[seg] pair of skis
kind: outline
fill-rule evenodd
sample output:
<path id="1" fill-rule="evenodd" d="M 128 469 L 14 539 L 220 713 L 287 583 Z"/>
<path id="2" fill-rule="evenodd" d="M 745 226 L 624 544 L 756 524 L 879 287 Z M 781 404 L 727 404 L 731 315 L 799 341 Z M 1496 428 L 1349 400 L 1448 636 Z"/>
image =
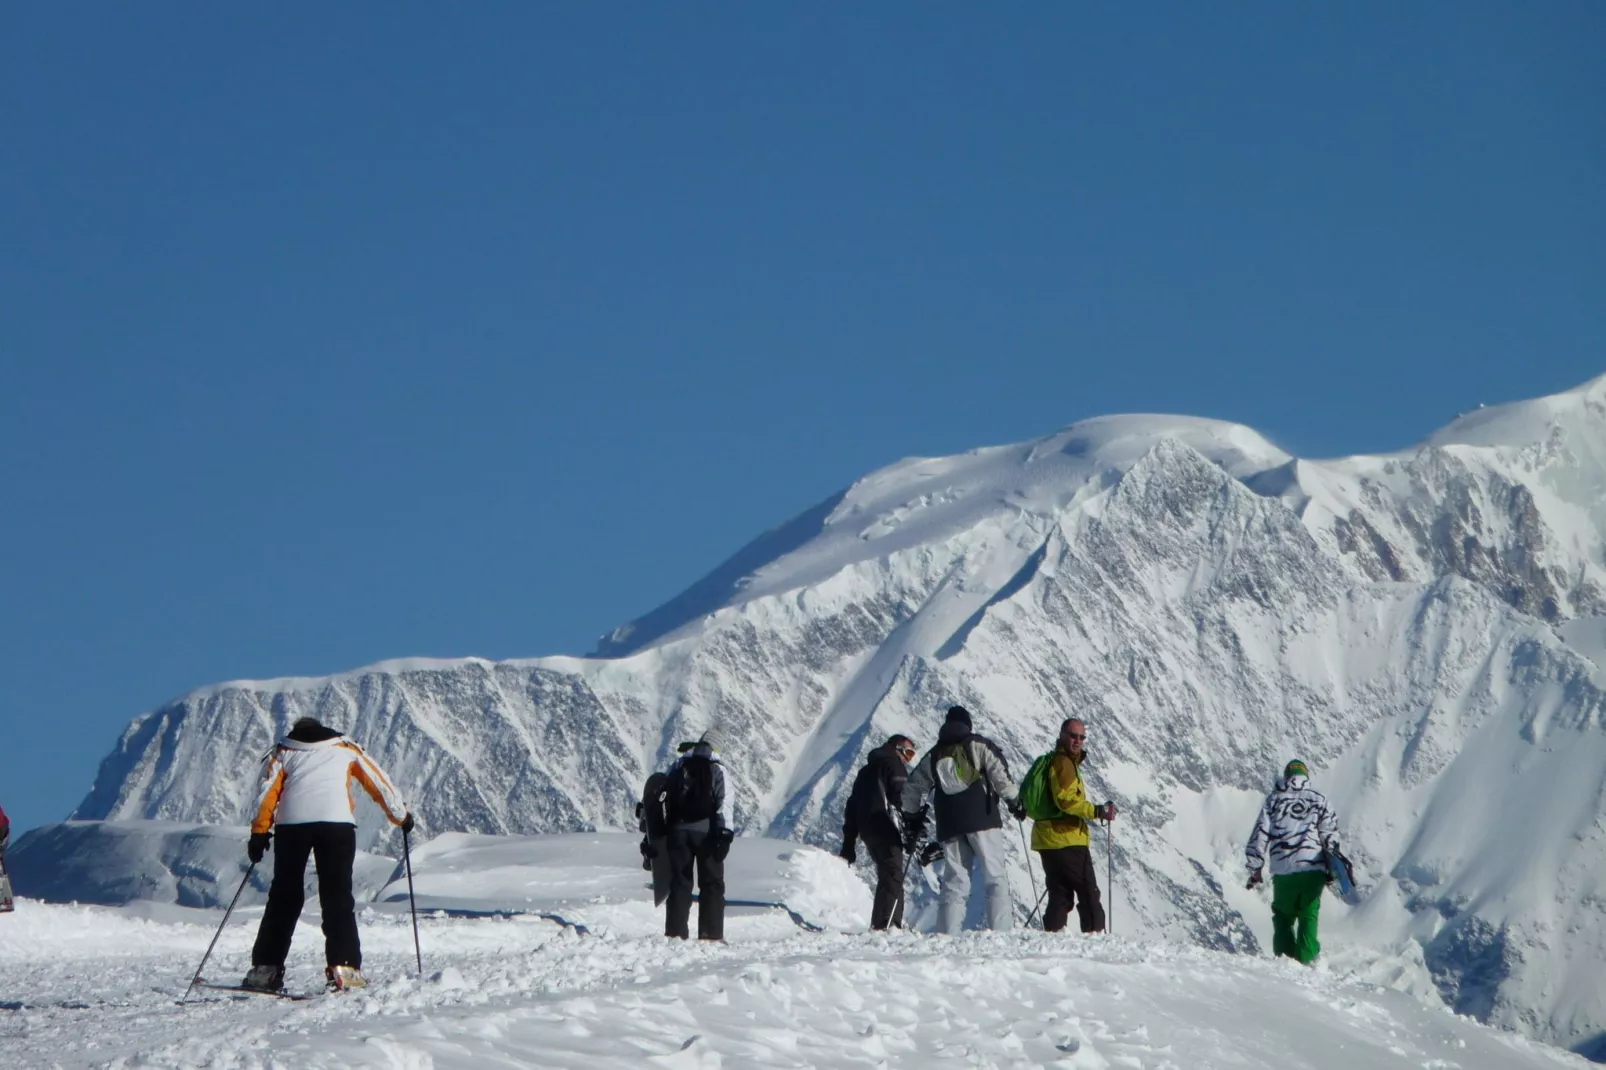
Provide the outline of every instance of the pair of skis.
<path id="1" fill-rule="evenodd" d="M 238 999 L 246 999 L 252 996 L 263 996 L 298 1002 L 316 999 L 325 994 L 325 992 L 310 992 L 302 993 L 279 990 L 274 991 L 235 985 L 215 983 L 202 978 L 194 981 L 193 987 L 212 991 L 232 993 Z"/>

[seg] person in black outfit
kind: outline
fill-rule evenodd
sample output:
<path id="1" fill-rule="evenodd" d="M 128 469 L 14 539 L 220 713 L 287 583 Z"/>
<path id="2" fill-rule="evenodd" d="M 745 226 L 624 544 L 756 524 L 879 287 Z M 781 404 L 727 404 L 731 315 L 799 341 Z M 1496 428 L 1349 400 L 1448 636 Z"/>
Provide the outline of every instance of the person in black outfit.
<path id="1" fill-rule="evenodd" d="M 722 940 L 725 897 L 724 864 L 734 837 L 732 801 L 717 748 L 718 739 L 711 730 L 670 768 L 665 782 L 664 801 L 671 880 L 666 909 L 666 937 L 688 939 L 694 870 L 698 892 L 698 937 L 703 940 Z"/>
<path id="2" fill-rule="evenodd" d="M 861 839 L 876 869 L 877 882 L 871 918 L 871 929 L 902 928 L 905 900 L 904 877 L 905 863 L 900 816 L 903 790 L 908 777 L 908 764 L 916 755 L 914 744 L 907 736 L 895 735 L 869 753 L 865 764 L 857 774 L 844 810 L 842 858 L 851 866 L 856 860 L 855 842 Z"/>

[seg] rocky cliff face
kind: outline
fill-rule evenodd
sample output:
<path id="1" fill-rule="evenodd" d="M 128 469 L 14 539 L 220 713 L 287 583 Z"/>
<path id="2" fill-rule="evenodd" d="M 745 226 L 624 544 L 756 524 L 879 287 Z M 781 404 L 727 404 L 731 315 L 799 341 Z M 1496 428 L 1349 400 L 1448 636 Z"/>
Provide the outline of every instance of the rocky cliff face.
<path id="1" fill-rule="evenodd" d="M 1290 757 L 1304 757 L 1336 805 L 1370 894 L 1362 908 L 1330 911 L 1350 938 L 1418 948 L 1452 1005 L 1557 1042 L 1584 1045 L 1606 1028 L 1606 997 L 1590 966 L 1606 948 L 1606 822 L 1603 652 L 1590 648 L 1588 620 L 1606 613 L 1606 377 L 1564 395 L 1474 413 L 1403 454 L 1319 462 L 1289 457 L 1246 428 L 1183 417 L 1102 417 L 1030 443 L 891 465 L 763 537 L 671 603 L 612 634 L 593 658 L 390 663 L 331 678 L 224 684 L 189 695 L 132 723 L 75 816 L 238 823 L 250 798 L 259 757 L 294 718 L 309 714 L 352 732 L 409 790 L 425 831 L 536 832 L 628 827 L 638 783 L 684 739 L 719 724 L 745 829 L 832 844 L 851 775 L 864 753 L 894 731 L 931 741 L 946 705 L 963 702 L 1020 772 L 1072 712 L 1091 724 L 1090 790 L 1124 804 L 1116 848 L 1116 916 L 1139 928 L 1230 950 L 1256 947 L 1244 914 L 1262 910 L 1242 888 L 1241 845 L 1268 781 Z M 369 847 L 392 846 L 378 823 L 362 827 Z"/>

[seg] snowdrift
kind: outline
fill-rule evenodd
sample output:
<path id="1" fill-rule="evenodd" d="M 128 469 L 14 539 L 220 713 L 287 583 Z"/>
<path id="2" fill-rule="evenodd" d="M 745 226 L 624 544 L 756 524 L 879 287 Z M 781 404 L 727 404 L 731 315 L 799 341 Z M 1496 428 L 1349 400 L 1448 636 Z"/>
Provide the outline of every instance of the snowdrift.
<path id="1" fill-rule="evenodd" d="M 244 848 L 250 832 L 245 826 L 210 826 L 158 821 L 71 821 L 31 829 L 8 850 L 7 862 L 17 894 L 45 901 L 114 905 L 143 901 L 190 907 L 226 907 L 250 866 Z M 396 859 L 359 853 L 354 871 L 354 893 L 361 901 L 390 879 L 397 867 Z M 272 873 L 272 852 L 256 868 L 240 898 L 242 903 L 264 903 Z M 308 888 L 312 888 L 315 865 L 308 864 Z"/>
<path id="2" fill-rule="evenodd" d="M 1292 1070 L 1583 1070 L 1578 1057 L 1448 1012 L 1412 963 L 1335 946 L 1318 968 L 1149 940 L 1019 932 L 951 937 L 859 933 L 870 892 L 839 861 L 813 849 L 775 841 L 738 840 L 730 856 L 733 890 L 808 905 L 829 927 L 805 933 L 778 911 L 739 912 L 728 918 L 724 944 L 666 940 L 634 863 L 630 836 L 565 837 L 443 837 L 421 846 L 415 879 L 422 897 L 492 907 L 557 906 L 586 922 L 586 932 L 526 914 L 464 920 L 426 909 L 419 923 L 425 969 L 415 974 L 412 928 L 392 884 L 360 918 L 370 989 L 301 1003 L 202 992 L 199 1002 L 175 1005 L 223 913 L 197 909 L 154 920 L 141 909 L 24 902 L 0 923 L 0 1046 L 7 1066 L 163 1070 L 204 1066 L 241 1070 L 557 1068 L 668 1067 L 925 1067 L 942 1065 L 1089 1070 L 1127 1066 L 1207 1070 L 1269 1065 Z M 220 936 L 208 973 L 230 980 L 245 971 L 260 909 L 244 907 Z M 307 989 L 321 976 L 321 943 L 313 919 L 303 919 L 288 965 L 291 986 Z"/>

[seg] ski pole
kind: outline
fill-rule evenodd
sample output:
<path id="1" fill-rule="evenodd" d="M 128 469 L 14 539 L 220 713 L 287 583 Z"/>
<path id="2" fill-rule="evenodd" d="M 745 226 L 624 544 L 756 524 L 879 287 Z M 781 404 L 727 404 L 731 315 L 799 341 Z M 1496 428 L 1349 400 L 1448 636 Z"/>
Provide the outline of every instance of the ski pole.
<path id="1" fill-rule="evenodd" d="M 201 978 L 204 967 L 233 910 L 251 877 L 258 862 L 252 861 L 228 907 L 222 920 L 193 976 L 189 986 L 179 1004 L 183 1005 Z"/>
<path id="2" fill-rule="evenodd" d="M 1018 821 L 1018 826 L 1025 854 L 1026 866 L 1034 897 L 1041 901 L 1041 897 L 1038 897 L 1035 882 L 1035 876 L 1032 871 L 1030 859 L 1031 851 L 1025 835 L 1023 823 Z M 1026 924 L 1029 927 L 1036 912 L 1036 907 L 1028 916 Z"/>
<path id="3" fill-rule="evenodd" d="M 413 878 L 410 858 L 409 833 L 403 830 L 404 850 L 404 861 L 408 883 L 410 909 L 415 946 L 415 954 L 417 962 L 418 973 L 422 976 L 421 950 L 417 923 L 416 900 L 414 895 Z"/>
<path id="4" fill-rule="evenodd" d="M 1028 916 L 1026 923 L 1027 927 L 1030 927 L 1048 893 L 1046 886 L 1044 890 L 1039 896 L 1037 902 L 1032 911 Z"/>
<path id="5" fill-rule="evenodd" d="M 894 915 L 902 918 L 896 927 L 904 928 L 909 920 L 903 916 L 907 911 L 907 883 L 908 873 L 915 856 L 913 852 L 906 852 L 906 860 L 902 878 L 898 889 L 899 903 L 894 909 Z"/>
<path id="6" fill-rule="evenodd" d="M 1115 893 L 1115 887 L 1113 881 L 1113 821 L 1106 820 L 1108 867 L 1109 903 L 1106 912 L 1106 932 L 1113 935 L 1113 904 Z"/>

